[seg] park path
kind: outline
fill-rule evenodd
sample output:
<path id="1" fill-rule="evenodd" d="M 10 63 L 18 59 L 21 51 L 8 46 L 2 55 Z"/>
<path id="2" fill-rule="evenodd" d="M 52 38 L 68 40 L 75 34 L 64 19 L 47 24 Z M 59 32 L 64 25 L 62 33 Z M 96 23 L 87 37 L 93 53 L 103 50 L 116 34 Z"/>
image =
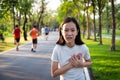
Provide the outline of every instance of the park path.
<path id="1" fill-rule="evenodd" d="M 50 72 L 50 64 L 51 60 L 50 59 L 52 52 L 53 49 L 58 38 L 58 32 L 50 32 L 48 40 L 46 40 L 42 37 L 40 36 L 38 39 L 38 44 L 36 52 L 31 52 L 31 47 L 32 43 L 30 42 L 24 45 L 20 46 L 20 50 L 18 51 L 14 50 L 16 49 L 14 48 L 10 50 L 6 51 L 0 53 L 0 80 L 59 80 L 59 77 L 58 77 L 54 79 L 51 77 Z M 83 68 L 85 69 L 86 80 L 90 80 L 89 72 L 87 68 Z"/>
<path id="2" fill-rule="evenodd" d="M 18 51 L 15 50 L 15 48 L 8 51 L 2 52 L 0 54 L 0 80 L 53 80 L 50 75 L 50 63 L 51 59 L 50 61 L 51 54 L 58 36 L 58 33 L 54 32 L 50 32 L 50 34 L 48 40 L 42 39 L 44 38 L 39 37 L 38 41 L 38 45 L 37 50 L 36 52 L 31 52 L 31 42 L 24 45 L 20 46 L 20 50 Z M 54 79 L 54 80 L 58 80 L 58 78 Z"/>
<path id="3" fill-rule="evenodd" d="M 102 34 L 103 37 L 108 38 L 112 38 L 112 35 L 108 34 Z M 116 34 L 116 40 L 120 40 L 120 36 L 117 36 Z"/>

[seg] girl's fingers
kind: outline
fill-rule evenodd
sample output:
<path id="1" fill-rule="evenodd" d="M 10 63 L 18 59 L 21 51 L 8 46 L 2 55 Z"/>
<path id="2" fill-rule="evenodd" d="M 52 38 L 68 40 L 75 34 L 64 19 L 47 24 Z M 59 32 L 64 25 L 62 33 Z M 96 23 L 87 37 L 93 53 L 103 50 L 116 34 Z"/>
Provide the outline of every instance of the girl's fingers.
<path id="1" fill-rule="evenodd" d="M 80 67 L 81 65 L 81 68 L 83 63 L 82 58 L 82 54 L 77 54 L 79 55 L 73 55 L 69 60 L 69 61 L 73 67 Z"/>
<path id="2" fill-rule="evenodd" d="M 83 54 L 79 53 L 76 55 L 79 60 L 82 59 L 82 55 Z"/>

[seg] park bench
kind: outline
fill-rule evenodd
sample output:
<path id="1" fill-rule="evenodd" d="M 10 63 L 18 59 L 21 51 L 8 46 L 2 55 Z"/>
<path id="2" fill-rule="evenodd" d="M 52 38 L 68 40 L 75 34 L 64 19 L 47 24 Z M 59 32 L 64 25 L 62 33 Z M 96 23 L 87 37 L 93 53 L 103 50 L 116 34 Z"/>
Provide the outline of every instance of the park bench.
<path id="1" fill-rule="evenodd" d="M 0 34 L 0 41 L 1 39 L 4 43 L 4 38 L 3 34 Z"/>

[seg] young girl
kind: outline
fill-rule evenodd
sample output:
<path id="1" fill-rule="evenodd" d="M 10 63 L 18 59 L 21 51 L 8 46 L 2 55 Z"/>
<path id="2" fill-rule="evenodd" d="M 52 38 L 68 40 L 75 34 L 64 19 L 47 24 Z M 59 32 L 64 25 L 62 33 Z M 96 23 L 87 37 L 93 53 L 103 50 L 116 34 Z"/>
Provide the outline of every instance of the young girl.
<path id="1" fill-rule="evenodd" d="M 68 17 L 64 19 L 59 29 L 59 38 L 57 42 L 55 47 L 54 47 L 52 56 L 51 57 L 52 62 L 51 63 L 51 76 L 54 77 L 60 76 L 60 80 L 85 80 L 85 76 L 83 71 L 83 67 L 87 67 L 91 65 L 92 63 L 90 56 L 90 54 L 87 46 L 82 42 L 80 34 L 80 30 L 79 25 L 75 19 L 70 17 Z M 85 60 L 83 63 L 83 59 Z"/>

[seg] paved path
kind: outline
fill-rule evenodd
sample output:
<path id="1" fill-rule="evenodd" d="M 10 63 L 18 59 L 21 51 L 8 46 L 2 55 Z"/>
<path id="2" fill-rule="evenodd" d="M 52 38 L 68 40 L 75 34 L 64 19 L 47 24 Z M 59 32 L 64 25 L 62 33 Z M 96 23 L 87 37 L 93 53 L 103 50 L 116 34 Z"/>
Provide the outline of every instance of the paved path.
<path id="1" fill-rule="evenodd" d="M 18 51 L 15 50 L 15 48 L 11 50 L 3 52 L 0 53 L 0 80 L 59 80 L 59 77 L 54 79 L 50 76 L 50 64 L 51 60 L 50 59 L 52 52 L 53 49 L 55 45 L 55 43 L 58 38 L 58 33 L 54 32 L 51 32 L 49 36 L 48 40 L 46 40 L 40 37 L 38 41 L 38 45 L 37 50 L 36 52 L 31 52 L 31 44 L 32 46 L 31 42 L 24 45 L 20 46 L 20 50 Z M 87 68 L 83 68 L 85 69 L 86 79 L 86 80 L 90 80 L 89 74 Z"/>
<path id="2" fill-rule="evenodd" d="M 108 38 L 112 38 L 112 35 L 108 34 L 102 34 L 103 37 Z M 117 36 L 116 34 L 116 39 L 119 40 L 120 40 L 120 36 Z"/>
<path id="3" fill-rule="evenodd" d="M 50 60 L 51 62 L 50 58 L 54 45 L 55 47 L 55 42 L 57 38 L 58 34 L 57 34 L 53 32 L 51 33 L 50 34 L 49 39 L 47 41 L 43 39 L 39 38 L 37 52 L 33 52 L 29 51 L 31 50 L 31 43 L 26 44 L 22 46 L 20 46 L 20 50 L 19 51 L 15 51 L 15 49 L 14 49 L 0 53 L 0 80 L 53 80 L 50 75 Z M 54 80 L 60 80 L 57 78 L 55 79 Z"/>

